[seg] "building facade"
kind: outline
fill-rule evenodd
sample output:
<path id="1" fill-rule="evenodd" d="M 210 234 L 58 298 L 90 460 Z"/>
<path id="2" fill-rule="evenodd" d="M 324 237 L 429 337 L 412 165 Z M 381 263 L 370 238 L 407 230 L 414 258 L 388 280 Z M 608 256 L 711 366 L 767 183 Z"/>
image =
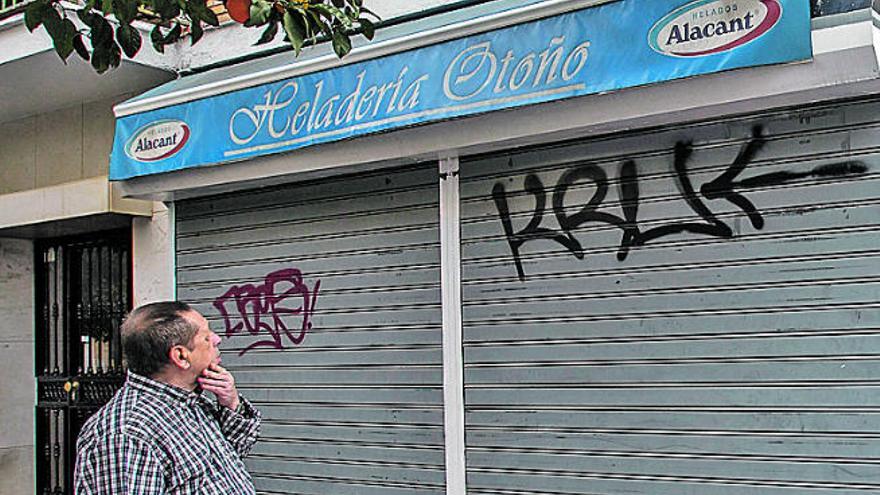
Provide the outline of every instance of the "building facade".
<path id="1" fill-rule="evenodd" d="M 106 339 L 97 338 L 100 329 L 112 328 L 131 303 L 129 270 L 134 219 L 145 219 L 143 225 L 166 208 L 157 202 L 127 199 L 107 180 L 114 129 L 113 105 L 174 77 L 172 67 L 149 54 L 123 63 L 117 72 L 99 78 L 88 65 L 74 60 L 64 67 L 44 33 L 29 33 L 22 22 L 21 6 L 3 2 L 0 17 L 0 194 L 0 260 L 3 294 L 0 298 L 0 359 L 4 364 L 0 387 L 7 399 L 0 410 L 0 494 L 47 493 L 66 484 L 63 465 L 68 464 L 78 410 L 63 396 L 64 383 L 82 383 L 90 394 L 78 402 L 83 408 L 97 399 L 93 389 L 122 379 L 117 340 L 112 353 Z"/>
<path id="2" fill-rule="evenodd" d="M 424 15 L 404 14 L 341 62 L 318 47 L 295 61 L 285 52 L 202 71 L 195 52 L 186 76 L 115 105 L 116 127 L 109 177 L 122 198 L 151 208 L 131 223 L 133 302 L 175 297 L 195 305 L 223 338 L 224 359 L 242 390 L 264 413 L 263 437 L 247 462 L 260 493 L 349 494 L 555 494 L 690 493 L 709 494 L 862 493 L 880 488 L 874 477 L 880 428 L 876 378 L 878 326 L 878 88 L 877 14 L 869 2 L 721 1 L 464 2 L 450 7 L 424 5 Z M 13 288 L 34 279 L 33 293 L 9 300 L 10 313 L 33 326 L 10 337 L 18 356 L 39 355 L 39 305 L 64 298 L 66 286 L 27 271 L 10 268 L 5 283 Z M 35 252 L 58 253 L 57 243 L 16 239 L 4 244 L 4 256 L 35 259 Z M 125 274 L 125 258 L 93 263 L 94 249 L 65 245 L 93 273 Z M 86 364 L 112 344 L 90 343 L 81 352 Z M 39 423 L 31 403 L 10 415 Z"/>

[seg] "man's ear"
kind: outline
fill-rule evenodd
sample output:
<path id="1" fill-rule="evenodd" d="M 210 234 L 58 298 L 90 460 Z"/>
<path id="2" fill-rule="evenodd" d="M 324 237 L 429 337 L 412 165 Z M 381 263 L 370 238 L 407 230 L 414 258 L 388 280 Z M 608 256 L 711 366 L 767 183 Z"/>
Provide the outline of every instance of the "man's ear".
<path id="1" fill-rule="evenodd" d="M 191 363 L 189 361 L 189 349 L 182 345 L 174 345 L 169 351 L 169 362 L 180 369 L 187 370 L 191 367 Z"/>

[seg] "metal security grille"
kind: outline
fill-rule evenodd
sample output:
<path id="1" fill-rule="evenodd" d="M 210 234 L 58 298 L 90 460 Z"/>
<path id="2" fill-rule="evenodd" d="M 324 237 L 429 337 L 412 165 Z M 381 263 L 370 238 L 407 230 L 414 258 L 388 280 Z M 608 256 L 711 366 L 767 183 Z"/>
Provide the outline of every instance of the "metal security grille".
<path id="1" fill-rule="evenodd" d="M 877 469 L 880 462 L 880 245 L 880 102 L 872 101 L 796 110 L 661 129 L 462 160 L 462 252 L 467 468 L 469 494 L 681 494 L 722 495 L 816 493 L 854 494 L 880 491 Z"/>
<path id="2" fill-rule="evenodd" d="M 444 474 L 438 208 L 438 173 L 435 165 L 415 167 L 187 201 L 176 204 L 178 295 L 205 315 L 222 339 L 223 362 L 234 374 L 242 392 L 265 414 L 262 435 L 247 463 L 259 493 L 382 495 L 444 493 Z"/>
<path id="3" fill-rule="evenodd" d="M 109 400 L 125 379 L 119 336 L 119 325 L 130 308 L 131 288 L 129 273 L 130 263 L 130 234 L 128 229 L 80 237 L 37 241 L 36 246 L 37 348 L 36 370 L 38 389 L 36 412 L 37 460 L 37 494 L 71 494 L 76 439 L 82 425 L 88 417 Z"/>

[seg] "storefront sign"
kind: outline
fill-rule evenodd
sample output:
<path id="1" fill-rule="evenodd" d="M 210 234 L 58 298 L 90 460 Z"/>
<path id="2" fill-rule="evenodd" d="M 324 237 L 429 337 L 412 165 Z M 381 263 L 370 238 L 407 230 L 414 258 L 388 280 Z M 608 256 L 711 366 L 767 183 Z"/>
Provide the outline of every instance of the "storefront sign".
<path id="1" fill-rule="evenodd" d="M 687 3 L 665 0 L 624 0 L 405 52 L 117 119 L 110 179 L 117 180 L 293 150 L 303 147 L 416 124 L 745 67 L 803 60 L 811 57 L 809 5 L 801 0 L 698 0 Z"/>

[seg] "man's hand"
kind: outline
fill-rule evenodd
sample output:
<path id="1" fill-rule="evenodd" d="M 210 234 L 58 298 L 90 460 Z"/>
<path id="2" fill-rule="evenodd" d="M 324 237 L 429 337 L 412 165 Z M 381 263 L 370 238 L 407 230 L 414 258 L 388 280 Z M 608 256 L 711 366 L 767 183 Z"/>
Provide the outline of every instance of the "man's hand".
<path id="1" fill-rule="evenodd" d="M 239 394 L 235 386 L 235 381 L 231 373 L 224 368 L 216 364 L 211 364 L 198 379 L 199 383 L 203 389 L 215 394 L 219 404 L 233 411 L 237 409 L 240 403 Z"/>

